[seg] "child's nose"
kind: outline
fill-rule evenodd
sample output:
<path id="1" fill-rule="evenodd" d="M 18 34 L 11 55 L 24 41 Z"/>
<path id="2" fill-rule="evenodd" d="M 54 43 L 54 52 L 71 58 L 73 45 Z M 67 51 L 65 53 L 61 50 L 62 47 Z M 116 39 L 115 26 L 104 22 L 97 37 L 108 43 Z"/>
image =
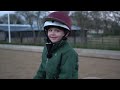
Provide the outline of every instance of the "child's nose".
<path id="1" fill-rule="evenodd" d="M 53 30 L 52 29 L 51 34 L 55 34 L 55 31 Z"/>

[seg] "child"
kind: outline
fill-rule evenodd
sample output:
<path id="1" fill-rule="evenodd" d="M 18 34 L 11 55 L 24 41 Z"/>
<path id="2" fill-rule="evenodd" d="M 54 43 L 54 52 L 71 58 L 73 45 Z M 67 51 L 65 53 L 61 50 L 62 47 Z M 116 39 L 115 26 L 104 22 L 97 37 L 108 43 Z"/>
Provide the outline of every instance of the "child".
<path id="1" fill-rule="evenodd" d="M 70 32 L 71 28 L 71 20 L 69 16 L 64 12 L 57 11 L 50 14 L 44 19 L 44 31 L 47 38 L 47 42 L 45 47 L 44 48 L 42 55 L 42 62 L 36 75 L 34 78 L 35 79 L 78 79 L 78 55 L 72 47 L 68 44 L 67 39 L 68 36 Z"/>

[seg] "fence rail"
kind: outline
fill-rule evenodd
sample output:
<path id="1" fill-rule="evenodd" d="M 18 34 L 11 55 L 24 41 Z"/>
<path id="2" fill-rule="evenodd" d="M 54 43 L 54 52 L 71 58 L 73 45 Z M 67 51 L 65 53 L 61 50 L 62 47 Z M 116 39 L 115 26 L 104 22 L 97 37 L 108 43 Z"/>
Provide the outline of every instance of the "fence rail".
<path id="1" fill-rule="evenodd" d="M 68 37 L 68 41 L 73 47 L 84 48 L 88 48 L 101 49 L 105 49 L 116 50 L 120 50 L 120 36 L 104 36 L 100 35 L 96 36 L 89 36 L 89 35 L 82 37 L 79 35 L 75 36 L 77 35 L 72 35 L 74 36 L 70 36 Z M 15 36 L 11 38 L 12 43 L 17 44 L 33 44 L 44 45 L 45 41 L 44 40 L 43 32 L 42 34 L 39 34 L 43 36 L 36 37 L 36 41 L 35 43 L 33 37 L 29 36 L 28 36 L 23 35 L 25 36 L 21 38 L 20 36 L 16 35 L 16 38 Z M 6 39 L 2 39 L 1 38 L 0 43 L 8 43 L 8 38 L 4 38 Z M 2 38 L 4 37 L 0 35 Z M 87 37 L 88 36 L 90 37 Z"/>

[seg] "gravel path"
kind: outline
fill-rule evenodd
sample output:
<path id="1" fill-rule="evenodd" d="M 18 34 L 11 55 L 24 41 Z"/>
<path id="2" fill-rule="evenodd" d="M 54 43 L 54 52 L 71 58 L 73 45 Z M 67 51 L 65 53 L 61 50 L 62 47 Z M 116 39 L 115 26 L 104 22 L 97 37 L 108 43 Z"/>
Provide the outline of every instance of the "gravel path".
<path id="1" fill-rule="evenodd" d="M 0 49 L 0 79 L 32 79 L 36 72 L 41 62 L 41 53 L 39 52 L 35 52 L 14 50 Z M 79 79 L 82 78 L 93 78 L 95 77 L 105 79 L 120 79 L 120 60 L 108 59 L 95 58 L 85 57 L 79 57 Z"/>

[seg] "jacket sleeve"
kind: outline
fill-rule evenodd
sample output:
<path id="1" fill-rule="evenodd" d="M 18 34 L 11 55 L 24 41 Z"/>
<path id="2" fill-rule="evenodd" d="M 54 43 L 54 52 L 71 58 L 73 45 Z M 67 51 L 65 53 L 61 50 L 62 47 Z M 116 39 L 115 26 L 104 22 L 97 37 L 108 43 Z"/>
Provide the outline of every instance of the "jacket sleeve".
<path id="1" fill-rule="evenodd" d="M 68 52 L 67 52 L 62 56 L 62 60 L 60 68 L 59 78 L 57 79 L 78 79 L 78 54 L 76 52 L 70 51 Z"/>
<path id="2" fill-rule="evenodd" d="M 34 79 L 45 79 L 46 75 L 44 68 L 45 64 L 43 57 L 44 59 L 44 51 L 43 49 L 42 57 L 42 61 L 40 66 L 35 76 L 34 75 Z"/>
<path id="3" fill-rule="evenodd" d="M 45 79 L 45 73 L 42 62 L 34 78 L 35 79 Z"/>

